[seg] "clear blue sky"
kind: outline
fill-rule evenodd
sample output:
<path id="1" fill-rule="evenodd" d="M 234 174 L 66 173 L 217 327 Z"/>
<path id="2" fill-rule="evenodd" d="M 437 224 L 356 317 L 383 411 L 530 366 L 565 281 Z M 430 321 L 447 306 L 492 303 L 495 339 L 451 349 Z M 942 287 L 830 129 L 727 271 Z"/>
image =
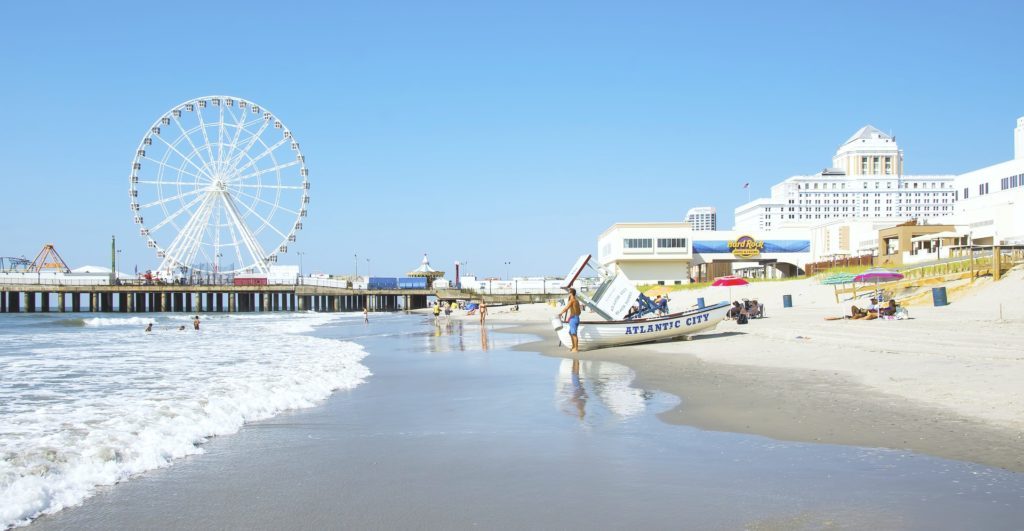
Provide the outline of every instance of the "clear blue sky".
<path id="1" fill-rule="evenodd" d="M 425 251 L 437 268 L 452 271 L 452 261 L 465 260 L 474 274 L 504 276 L 506 260 L 512 275 L 563 274 L 580 253 L 593 252 L 598 234 L 614 222 L 680 220 L 690 206 L 716 205 L 723 228 L 731 226 L 733 208 L 747 199 L 741 185 L 749 180 L 755 198 L 786 176 L 814 172 L 828 165 L 835 148 L 864 123 L 895 133 L 906 154 L 907 173 L 958 173 L 1011 158 L 1013 120 L 1024 114 L 1023 11 L 1018 2 L 731 2 L 714 5 L 680 2 L 347 2 L 336 6 L 279 2 L 4 2 L 0 10 L 0 151 L 4 159 L 0 255 L 33 256 L 43 243 L 53 242 L 72 266 L 109 263 L 109 235 L 118 234 L 125 269 L 154 267 L 158 262 L 132 224 L 126 183 L 135 146 L 151 122 L 178 102 L 208 94 L 232 94 L 263 104 L 288 124 L 304 148 L 312 182 L 310 216 L 294 250 L 305 250 L 305 271 L 352 273 L 354 253 L 374 275 L 400 275 L 416 266 Z"/>

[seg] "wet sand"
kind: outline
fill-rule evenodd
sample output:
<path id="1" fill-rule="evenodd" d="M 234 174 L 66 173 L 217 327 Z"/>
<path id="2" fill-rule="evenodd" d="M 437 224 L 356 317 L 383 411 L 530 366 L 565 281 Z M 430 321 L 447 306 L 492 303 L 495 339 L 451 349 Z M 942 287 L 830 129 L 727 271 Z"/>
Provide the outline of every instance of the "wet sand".
<path id="1" fill-rule="evenodd" d="M 579 359 L 608 361 L 625 365 L 637 372 L 637 387 L 666 392 L 683 398 L 681 405 L 658 416 L 665 422 L 711 430 L 763 435 L 781 440 L 900 449 L 1024 472 L 1024 437 L 1017 431 L 900 396 L 886 394 L 858 382 L 850 376 L 830 371 L 769 368 L 757 366 L 713 363 L 689 353 L 711 348 L 713 342 L 735 338 L 742 332 L 720 332 L 696 336 L 693 341 L 683 343 L 638 345 L 620 349 L 605 349 L 579 353 Z M 515 347 L 523 351 L 536 351 L 552 357 L 565 357 L 568 352 L 552 340 L 540 340 Z M 516 326 L 515 332 L 552 336 L 550 330 L 542 324 Z M 666 346 L 674 351 L 666 358 Z"/>
<path id="2" fill-rule="evenodd" d="M 784 442 L 765 437 L 706 430 L 663 422 L 677 415 L 704 415 L 686 392 L 681 400 L 646 387 L 648 382 L 668 387 L 676 372 L 636 379 L 624 366 L 585 359 L 574 375 L 571 361 L 512 349 L 551 347 L 552 339 L 539 340 L 496 327 L 483 330 L 470 321 L 436 329 L 423 317 L 393 315 L 321 332 L 359 339 L 371 354 L 364 360 L 373 373 L 365 385 L 335 395 L 321 406 L 246 426 L 239 434 L 211 440 L 203 454 L 110 488 L 80 506 L 37 520 L 30 529 L 258 529 L 389 528 L 456 529 L 586 528 L 725 529 L 858 528 L 913 529 L 961 528 L 1014 529 L 1024 518 L 1024 475 L 899 451 L 833 445 Z M 718 371 L 704 372 L 705 385 L 713 387 Z M 679 366 L 679 373 L 692 372 L 700 360 Z"/>

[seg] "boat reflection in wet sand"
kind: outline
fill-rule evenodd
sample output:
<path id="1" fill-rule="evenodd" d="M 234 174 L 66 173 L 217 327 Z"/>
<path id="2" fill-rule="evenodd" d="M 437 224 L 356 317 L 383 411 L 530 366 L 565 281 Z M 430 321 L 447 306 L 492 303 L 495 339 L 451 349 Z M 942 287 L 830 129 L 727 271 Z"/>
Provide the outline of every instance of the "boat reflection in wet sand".
<path id="1" fill-rule="evenodd" d="M 596 290 L 589 296 L 578 291 L 577 296 L 588 308 L 603 320 L 581 321 L 578 328 L 578 344 L 581 351 L 607 347 L 686 338 L 696 333 L 713 329 L 725 318 L 730 306 L 728 301 L 680 312 L 658 315 L 665 310 L 658 307 L 647 297 L 639 292 L 631 282 L 617 275 L 600 283 Z M 582 256 L 567 276 L 562 287 L 567 290 L 575 282 L 590 259 L 590 255 Z M 568 347 L 572 343 L 566 326 L 557 318 L 553 318 L 551 323 L 563 345 Z"/>

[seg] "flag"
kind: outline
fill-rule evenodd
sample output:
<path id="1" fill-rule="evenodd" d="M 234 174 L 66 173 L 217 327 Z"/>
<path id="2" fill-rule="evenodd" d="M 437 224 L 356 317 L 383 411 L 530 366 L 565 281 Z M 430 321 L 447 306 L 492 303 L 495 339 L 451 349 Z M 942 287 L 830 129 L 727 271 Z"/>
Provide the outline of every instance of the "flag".
<path id="1" fill-rule="evenodd" d="M 748 182 L 744 184 L 743 187 L 745 189 L 749 188 L 750 183 Z"/>

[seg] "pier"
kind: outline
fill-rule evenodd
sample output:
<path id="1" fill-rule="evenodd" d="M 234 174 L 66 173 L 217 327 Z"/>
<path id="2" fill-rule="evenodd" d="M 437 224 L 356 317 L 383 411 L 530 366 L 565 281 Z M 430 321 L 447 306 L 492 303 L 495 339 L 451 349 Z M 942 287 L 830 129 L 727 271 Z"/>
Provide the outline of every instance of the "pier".
<path id="1" fill-rule="evenodd" d="M 78 285 L 9 284 L 0 286 L 0 313 L 73 312 L 134 313 L 164 312 L 199 313 L 222 312 L 283 312 L 287 311 L 354 312 L 367 308 L 370 312 L 425 309 L 431 296 L 444 300 L 483 300 L 489 304 L 512 304 L 547 301 L 561 296 L 557 294 L 481 294 L 465 290 L 447 289 L 361 289 L 298 285 L 272 285 L 250 286 L 217 285 Z"/>
<path id="2" fill-rule="evenodd" d="M 373 290 L 296 285 L 236 286 L 228 285 L 107 285 L 89 286 L 23 284 L 0 286 L 0 313 L 37 312 L 107 312 L 130 313 L 165 312 L 256 312 L 301 311 L 333 312 L 360 311 L 365 307 L 370 311 L 395 311 L 401 309 L 426 308 L 428 297 L 435 292 L 427 289 Z"/>

